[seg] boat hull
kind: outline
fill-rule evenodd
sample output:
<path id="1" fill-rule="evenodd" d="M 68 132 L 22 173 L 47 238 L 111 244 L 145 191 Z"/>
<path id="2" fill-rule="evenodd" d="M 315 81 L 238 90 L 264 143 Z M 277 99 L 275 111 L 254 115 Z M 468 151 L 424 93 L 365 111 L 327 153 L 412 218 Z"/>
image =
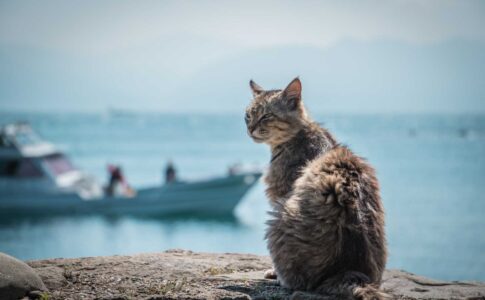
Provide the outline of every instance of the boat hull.
<path id="1" fill-rule="evenodd" d="M 247 173 L 202 181 L 186 183 L 175 183 L 157 187 L 139 189 L 135 197 L 130 198 L 118 197 L 106 197 L 94 200 L 83 200 L 75 193 L 34 193 L 30 191 L 10 193 L 0 192 L 0 214 L 8 215 L 17 214 L 83 214 L 87 213 L 120 214 L 163 215 L 183 214 L 220 215 L 231 214 L 236 206 L 247 192 L 257 181 L 260 177 L 261 173 Z"/>

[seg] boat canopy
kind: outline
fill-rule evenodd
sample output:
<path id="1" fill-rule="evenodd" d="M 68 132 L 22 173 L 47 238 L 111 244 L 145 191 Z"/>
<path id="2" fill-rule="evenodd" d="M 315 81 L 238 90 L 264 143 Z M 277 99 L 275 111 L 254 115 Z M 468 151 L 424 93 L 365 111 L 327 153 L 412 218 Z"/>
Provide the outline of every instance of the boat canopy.
<path id="1" fill-rule="evenodd" d="M 83 199 L 97 199 L 102 197 L 103 191 L 101 186 L 94 178 L 74 167 L 67 157 L 52 144 L 41 139 L 32 129 L 28 123 L 14 123 L 0 127 L 0 186 L 8 186 L 10 190 L 26 190 L 26 186 L 37 189 L 40 193 L 53 189 L 59 192 L 76 194 Z"/>
<path id="2" fill-rule="evenodd" d="M 11 124 L 8 124 L 0 128 L 0 157 L 11 156 L 32 157 L 43 156 L 57 152 L 57 150 L 52 144 L 45 141 L 38 136 L 32 129 L 28 123 L 15 123 Z"/>
<path id="3" fill-rule="evenodd" d="M 0 177 L 28 178 L 37 178 L 44 177 L 47 173 L 54 177 L 76 170 L 69 160 L 51 144 L 40 138 L 31 128 L 29 124 L 25 123 L 14 123 L 0 127 Z"/>

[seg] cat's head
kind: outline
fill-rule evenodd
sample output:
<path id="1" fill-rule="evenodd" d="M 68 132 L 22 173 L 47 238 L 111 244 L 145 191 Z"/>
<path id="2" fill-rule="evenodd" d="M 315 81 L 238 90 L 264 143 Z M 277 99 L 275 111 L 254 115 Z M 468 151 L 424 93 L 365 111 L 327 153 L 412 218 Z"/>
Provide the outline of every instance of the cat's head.
<path id="1" fill-rule="evenodd" d="M 299 78 L 295 78 L 284 90 L 265 90 L 261 87 L 251 80 L 250 85 L 253 95 L 253 99 L 247 109 L 245 119 L 249 136 L 256 142 L 268 144 L 272 146 L 276 146 L 290 140 L 301 128 L 308 120 L 303 104 L 301 96 L 302 87 Z"/>

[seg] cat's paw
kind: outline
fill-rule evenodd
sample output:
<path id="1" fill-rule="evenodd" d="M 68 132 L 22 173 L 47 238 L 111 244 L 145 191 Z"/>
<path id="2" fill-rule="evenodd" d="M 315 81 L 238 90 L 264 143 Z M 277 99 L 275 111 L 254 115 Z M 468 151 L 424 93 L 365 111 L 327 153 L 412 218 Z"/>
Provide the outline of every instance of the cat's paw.
<path id="1" fill-rule="evenodd" d="M 264 278 L 267 279 L 277 279 L 277 275 L 274 269 L 269 269 L 264 272 Z"/>
<path id="2" fill-rule="evenodd" d="M 355 299 L 362 300 L 388 300 L 392 299 L 392 296 L 370 285 L 369 285 L 362 287 L 358 287 L 353 290 L 353 294 L 355 298 Z"/>

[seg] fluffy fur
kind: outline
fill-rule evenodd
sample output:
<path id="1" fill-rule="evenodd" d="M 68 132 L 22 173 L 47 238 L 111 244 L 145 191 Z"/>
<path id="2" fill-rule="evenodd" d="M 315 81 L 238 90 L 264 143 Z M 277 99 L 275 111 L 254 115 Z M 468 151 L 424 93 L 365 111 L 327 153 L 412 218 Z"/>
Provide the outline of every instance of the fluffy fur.
<path id="1" fill-rule="evenodd" d="M 257 142 L 264 142 L 270 146 L 272 157 L 269 171 L 266 176 L 267 193 L 273 208 L 266 235 L 268 246 L 274 265 L 274 272 L 282 285 L 293 290 L 317 294 L 325 299 L 382 299 L 386 296 L 378 290 L 386 260 L 386 247 L 384 227 L 384 213 L 379 194 L 379 189 L 374 169 L 363 159 L 353 154 L 347 147 L 339 145 L 330 133 L 308 117 L 301 98 L 301 82 L 297 77 L 283 90 L 266 91 L 252 81 L 250 83 L 254 98 L 246 113 L 247 133 Z M 299 298 L 302 292 L 294 292 L 293 298 Z"/>

